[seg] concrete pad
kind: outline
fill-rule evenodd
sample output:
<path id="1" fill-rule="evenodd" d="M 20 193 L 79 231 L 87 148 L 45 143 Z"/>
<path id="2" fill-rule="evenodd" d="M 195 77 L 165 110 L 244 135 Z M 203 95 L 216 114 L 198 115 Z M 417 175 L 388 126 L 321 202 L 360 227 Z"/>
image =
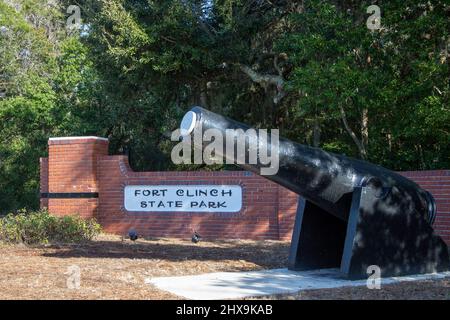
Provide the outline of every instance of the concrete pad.
<path id="1" fill-rule="evenodd" d="M 304 290 L 332 288 L 354 286 L 366 286 L 366 280 L 348 280 L 343 278 L 337 269 L 324 269 L 308 271 L 292 271 L 285 269 L 273 269 L 269 270 L 246 272 L 227 272 L 213 273 L 190 276 L 168 277 L 150 278 L 145 280 L 146 283 L 151 284 L 160 289 L 185 298 L 197 300 L 205 300 L 209 299 L 213 300 L 242 298 L 252 296 L 267 295 L 285 293 L 292 293 Z M 412 281 L 450 277 L 450 272 L 444 272 L 440 273 L 384 278 L 383 278 L 380 285 L 404 281 Z"/>

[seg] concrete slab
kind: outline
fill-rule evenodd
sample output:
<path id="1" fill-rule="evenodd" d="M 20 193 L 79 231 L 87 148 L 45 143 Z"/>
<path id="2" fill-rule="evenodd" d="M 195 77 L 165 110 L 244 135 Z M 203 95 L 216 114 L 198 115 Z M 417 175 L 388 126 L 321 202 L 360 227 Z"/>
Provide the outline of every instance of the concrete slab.
<path id="1" fill-rule="evenodd" d="M 349 280 L 342 278 L 338 269 L 326 269 L 297 272 L 284 269 L 274 269 L 269 270 L 246 272 L 229 272 L 213 273 L 189 276 L 149 278 L 145 282 L 153 285 L 160 289 L 185 298 L 197 300 L 204 300 L 209 299 L 214 300 L 244 298 L 244 297 L 296 292 L 304 290 L 342 287 L 353 286 L 362 286 L 366 285 L 366 280 Z M 380 285 L 404 281 L 412 281 L 450 277 L 450 272 L 430 274 L 383 278 Z"/>

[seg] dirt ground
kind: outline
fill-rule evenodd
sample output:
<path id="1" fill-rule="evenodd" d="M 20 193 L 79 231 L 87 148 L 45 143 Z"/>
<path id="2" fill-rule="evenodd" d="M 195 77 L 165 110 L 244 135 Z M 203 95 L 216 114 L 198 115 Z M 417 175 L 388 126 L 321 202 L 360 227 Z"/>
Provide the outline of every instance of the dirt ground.
<path id="1" fill-rule="evenodd" d="M 194 244 L 187 240 L 163 239 L 146 240 L 140 239 L 134 243 L 116 236 L 102 235 L 95 241 L 81 245 L 71 245 L 28 247 L 21 245 L 0 245 L 0 299 L 180 299 L 143 282 L 150 277 L 189 275 L 211 272 L 230 271 L 244 271 L 286 267 L 289 243 L 276 241 L 232 241 L 202 242 Z M 275 299 L 450 299 L 450 279 L 415 282 L 383 286 L 381 290 L 369 290 L 365 288 L 347 288 L 304 291 L 298 294 L 269 296 L 264 298 Z M 76 283 L 76 271 L 79 267 L 80 273 L 80 288 L 73 288 Z"/>

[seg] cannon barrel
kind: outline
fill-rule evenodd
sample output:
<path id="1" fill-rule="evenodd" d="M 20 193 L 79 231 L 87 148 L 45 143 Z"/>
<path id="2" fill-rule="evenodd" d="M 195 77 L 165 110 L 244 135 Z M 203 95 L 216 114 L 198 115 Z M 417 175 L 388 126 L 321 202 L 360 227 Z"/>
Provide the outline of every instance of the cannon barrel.
<path id="1" fill-rule="evenodd" d="M 283 138 L 279 138 L 278 154 L 279 158 L 279 171 L 273 175 L 265 175 L 266 178 L 275 182 L 298 194 L 326 211 L 343 220 L 347 220 L 351 202 L 351 195 L 355 187 L 365 186 L 369 185 L 376 189 L 380 197 L 385 197 L 391 192 L 394 196 L 411 199 L 410 204 L 414 205 L 416 211 L 421 214 L 432 225 L 436 212 L 434 200 L 430 193 L 424 190 L 412 181 L 394 172 L 379 166 L 367 162 L 328 152 L 320 149 L 299 144 Z M 183 135 L 191 134 L 197 129 L 201 130 L 201 135 L 209 129 L 215 129 L 220 131 L 225 138 L 227 129 L 243 129 L 240 133 L 242 136 L 250 127 L 246 125 L 199 107 L 194 107 L 186 114 L 181 123 L 180 129 Z M 259 161 L 255 164 L 237 163 L 237 152 L 233 152 L 231 159 L 229 154 L 225 152 L 220 155 L 245 169 L 259 174 L 260 170 L 263 166 Z M 251 144 L 256 145 L 266 150 L 271 150 L 270 139 L 257 141 L 247 134 L 247 143 L 245 160 L 249 158 L 248 151 Z M 205 145 L 194 144 L 198 148 L 203 148 Z M 239 133 L 235 138 L 235 142 L 239 139 Z M 221 150 L 227 150 L 224 146 Z"/>
<path id="2" fill-rule="evenodd" d="M 194 107 L 184 117 L 180 126 L 180 132 L 186 142 L 194 140 L 194 147 L 205 153 L 214 149 L 214 158 L 218 157 L 261 175 L 291 190 L 300 195 L 293 231 L 288 266 L 289 270 L 306 270 L 322 268 L 340 268 L 342 274 L 348 278 L 359 279 L 367 277 L 368 267 L 379 266 L 382 276 L 401 275 L 445 271 L 449 269 L 449 255 L 446 243 L 434 232 L 432 225 L 437 211 L 432 195 L 412 181 L 394 172 L 374 164 L 303 145 L 279 137 L 266 132 L 254 130 L 246 125 L 199 107 Z M 277 160 L 274 166 L 268 159 Z M 262 172 L 270 163 L 270 170 Z M 214 142 L 215 147 L 209 147 Z"/>

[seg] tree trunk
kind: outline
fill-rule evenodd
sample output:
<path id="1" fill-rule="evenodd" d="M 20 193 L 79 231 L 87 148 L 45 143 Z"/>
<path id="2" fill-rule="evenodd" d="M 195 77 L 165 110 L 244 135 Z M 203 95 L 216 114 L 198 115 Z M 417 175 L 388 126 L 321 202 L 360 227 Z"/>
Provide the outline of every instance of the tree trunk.
<path id="1" fill-rule="evenodd" d="M 367 159 L 367 153 L 364 145 L 362 141 L 360 141 L 354 132 L 350 127 L 347 121 L 347 119 L 344 108 L 341 106 L 339 106 L 342 120 L 345 128 L 346 130 L 349 134 L 359 150 L 360 156 L 363 159 Z"/>
<path id="2" fill-rule="evenodd" d="M 321 133 L 320 124 L 319 126 L 319 122 L 316 117 L 314 120 L 313 131 L 313 146 L 315 147 L 319 147 L 320 145 Z"/>
<path id="3" fill-rule="evenodd" d="M 205 108 L 209 108 L 208 101 L 208 95 L 206 82 L 203 82 L 200 89 L 200 105 Z"/>
<path id="4" fill-rule="evenodd" d="M 365 154 L 366 159 L 368 155 L 367 153 L 369 140 L 369 131 L 368 127 L 369 119 L 368 112 L 368 108 L 363 108 L 362 115 L 361 137 L 361 141 L 364 148 Z"/>

